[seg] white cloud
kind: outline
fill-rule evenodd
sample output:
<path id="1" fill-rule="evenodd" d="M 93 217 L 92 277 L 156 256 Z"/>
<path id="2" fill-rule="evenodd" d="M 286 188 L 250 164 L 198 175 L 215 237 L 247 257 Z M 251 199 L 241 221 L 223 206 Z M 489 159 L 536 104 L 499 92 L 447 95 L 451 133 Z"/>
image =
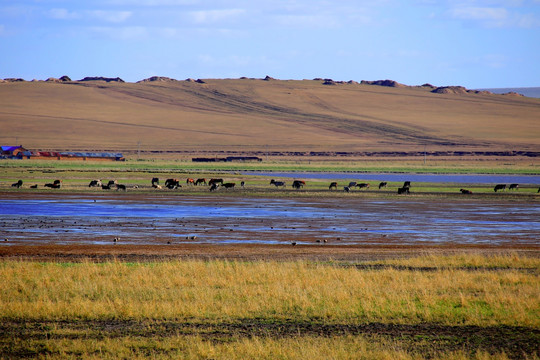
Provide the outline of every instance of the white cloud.
<path id="1" fill-rule="evenodd" d="M 534 14 L 528 13 L 522 13 L 515 8 L 497 7 L 488 7 L 466 6 L 461 5 L 449 9 L 448 12 L 449 16 L 454 19 L 478 23 L 482 26 L 489 27 L 510 27 L 531 28 L 540 26 L 540 20 Z M 516 1 L 506 1 L 506 3 L 516 3 Z M 504 1 L 497 1 L 500 3 Z"/>
<path id="2" fill-rule="evenodd" d="M 148 38 L 149 32 L 146 27 L 138 26 L 128 26 L 126 27 L 93 27 L 89 28 L 90 32 L 96 35 L 117 40 L 139 40 Z"/>
<path id="3" fill-rule="evenodd" d="M 225 21 L 238 18 L 240 16 L 246 13 L 246 10 L 242 9 L 220 9 L 218 10 L 207 10 L 193 11 L 189 12 L 189 15 L 194 22 L 200 24 L 217 23 L 215 22 Z"/>
<path id="4" fill-rule="evenodd" d="M 50 17 L 54 19 L 63 20 L 71 20 L 78 19 L 81 17 L 79 13 L 62 8 L 56 8 L 48 11 L 47 10 L 47 15 Z"/>
<path id="5" fill-rule="evenodd" d="M 508 19 L 508 12 L 505 8 L 475 7 L 459 7 L 450 10 L 450 13 L 453 18 L 467 20 L 495 21 L 499 22 Z"/>
<path id="6" fill-rule="evenodd" d="M 133 15 L 131 11 L 111 11 L 95 10 L 86 12 L 92 17 L 106 22 L 119 23 L 123 22 Z"/>

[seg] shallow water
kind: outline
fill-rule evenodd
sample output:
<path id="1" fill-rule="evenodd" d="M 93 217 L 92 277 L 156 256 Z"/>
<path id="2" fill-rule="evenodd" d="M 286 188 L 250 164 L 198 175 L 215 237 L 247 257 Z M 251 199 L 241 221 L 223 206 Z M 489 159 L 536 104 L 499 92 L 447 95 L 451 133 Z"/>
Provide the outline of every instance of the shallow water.
<path id="1" fill-rule="evenodd" d="M 515 183 L 523 185 L 540 185 L 540 175 L 508 175 L 488 174 L 484 175 L 474 174 L 412 174 L 390 173 L 373 173 L 351 172 L 274 172 L 270 173 L 260 172 L 242 172 L 246 175 L 256 175 L 279 178 L 314 179 L 341 180 L 345 179 L 349 180 L 353 179 L 375 181 L 381 181 L 404 182 L 404 181 L 437 183 L 472 184 L 510 184 Z"/>
<path id="2" fill-rule="evenodd" d="M 260 199 L 242 198 L 236 199 L 184 197 L 177 199 L 147 198 L 139 200 L 111 199 L 90 199 L 73 197 L 58 199 L 18 199 L 0 200 L 0 239 L 9 238 L 9 242 L 0 242 L 0 246 L 19 244 L 111 244 L 114 237 L 119 237 L 124 244 L 162 244 L 184 242 L 215 243 L 263 243 L 270 244 L 295 242 L 309 244 L 327 243 L 353 245 L 366 244 L 495 244 L 538 245 L 540 237 L 540 208 L 537 204 L 506 202 L 468 201 L 397 200 L 343 199 L 338 202 L 333 199 L 308 200 L 302 199 Z"/>

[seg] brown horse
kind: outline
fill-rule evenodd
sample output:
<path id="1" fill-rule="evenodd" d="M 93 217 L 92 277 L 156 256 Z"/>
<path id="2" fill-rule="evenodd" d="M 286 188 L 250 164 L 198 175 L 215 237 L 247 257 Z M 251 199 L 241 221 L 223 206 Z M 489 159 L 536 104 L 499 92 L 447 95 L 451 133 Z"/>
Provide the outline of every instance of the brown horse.
<path id="1" fill-rule="evenodd" d="M 194 185 L 195 180 L 191 178 L 187 178 L 186 180 L 186 184 L 189 185 Z"/>
<path id="2" fill-rule="evenodd" d="M 207 185 L 207 183 L 205 178 L 200 178 L 196 180 L 194 184 L 195 185 L 200 185 L 202 184 Z"/>

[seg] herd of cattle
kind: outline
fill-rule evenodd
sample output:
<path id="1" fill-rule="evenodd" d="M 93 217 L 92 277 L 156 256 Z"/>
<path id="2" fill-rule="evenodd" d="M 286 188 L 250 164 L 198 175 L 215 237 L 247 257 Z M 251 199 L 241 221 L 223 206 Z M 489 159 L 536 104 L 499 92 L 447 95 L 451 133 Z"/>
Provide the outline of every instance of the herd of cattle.
<path id="1" fill-rule="evenodd" d="M 210 191 L 215 191 L 220 188 L 229 189 L 235 188 L 236 183 L 232 182 L 226 182 L 221 178 L 213 178 L 208 181 L 204 178 L 193 179 L 188 177 L 185 182 L 187 186 L 208 186 Z M 109 190 L 113 189 L 127 191 L 126 185 L 120 184 L 115 180 L 110 180 L 106 183 L 101 180 L 92 180 L 87 187 L 97 187 L 105 190 Z M 165 188 L 174 190 L 182 187 L 179 179 L 172 178 L 166 179 L 162 186 L 159 178 L 154 177 L 151 181 L 152 188 L 159 189 Z M 370 189 L 370 183 L 359 183 L 352 181 L 347 186 L 343 186 L 343 191 L 349 192 L 355 189 Z M 510 184 L 507 188 L 507 184 L 497 184 L 494 188 L 494 192 L 509 190 L 519 190 L 519 184 Z M 411 181 L 405 181 L 402 186 L 397 189 L 397 194 L 410 194 Z M 300 180 L 293 180 L 291 187 L 297 190 L 305 187 L 307 182 Z M 54 180 L 54 182 L 45 184 L 44 187 L 55 189 L 60 189 L 62 184 L 62 180 Z M 272 179 L 269 185 L 273 185 L 277 188 L 286 188 L 286 182 Z M 338 182 L 331 182 L 329 186 L 329 190 L 338 190 Z M 18 188 L 23 187 L 23 180 L 19 180 L 10 186 Z M 387 187 L 387 182 L 380 182 L 378 186 L 379 190 Z M 460 191 L 463 194 L 472 194 L 471 190 L 461 188 Z M 241 189 L 245 187 L 245 181 L 240 182 Z M 37 184 L 29 186 L 31 188 L 38 188 Z M 139 188 L 136 184 L 133 188 Z M 540 193 L 540 187 L 537 192 Z"/>

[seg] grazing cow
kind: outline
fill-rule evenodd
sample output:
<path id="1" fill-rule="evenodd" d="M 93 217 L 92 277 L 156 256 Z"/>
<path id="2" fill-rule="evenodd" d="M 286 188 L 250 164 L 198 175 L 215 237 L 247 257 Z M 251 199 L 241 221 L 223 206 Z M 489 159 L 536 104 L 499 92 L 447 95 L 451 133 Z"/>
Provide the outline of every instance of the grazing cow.
<path id="1" fill-rule="evenodd" d="M 126 191 L 126 186 L 122 184 L 116 184 L 116 187 L 117 191 L 120 190 Z"/>
<path id="2" fill-rule="evenodd" d="M 369 183 L 360 183 L 356 184 L 356 188 L 357 187 L 360 189 L 365 188 L 369 188 Z"/>
<path id="3" fill-rule="evenodd" d="M 62 180 L 57 180 L 59 179 L 55 180 L 54 180 L 53 184 L 58 185 L 60 185 L 62 182 Z"/>
<path id="4" fill-rule="evenodd" d="M 337 184 L 338 186 L 337 182 L 331 182 L 329 186 L 329 190 L 331 190 L 333 187 L 336 191 L 337 189 Z"/>
<path id="5" fill-rule="evenodd" d="M 178 188 L 181 187 L 181 186 L 178 179 L 167 179 L 165 183 L 165 186 L 170 189 L 173 190 Z"/>
<path id="6" fill-rule="evenodd" d="M 210 187 L 209 191 L 213 191 L 217 190 L 219 185 L 216 183 L 212 183 Z"/>
<path id="7" fill-rule="evenodd" d="M 191 178 L 187 178 L 186 180 L 186 184 L 189 185 L 194 185 L 195 181 L 195 180 Z"/>
<path id="8" fill-rule="evenodd" d="M 219 178 L 217 178 L 213 179 L 215 178 L 208 180 L 208 185 L 211 186 L 214 184 L 218 184 L 223 185 L 223 179 Z"/>
<path id="9" fill-rule="evenodd" d="M 227 189 L 232 188 L 236 187 L 235 186 L 235 183 L 224 183 L 222 186 Z"/>
<path id="10" fill-rule="evenodd" d="M 11 185 L 13 187 L 19 188 L 23 185 L 23 181 L 21 180 L 17 180 L 19 181 Z"/>
<path id="11" fill-rule="evenodd" d="M 472 194 L 472 191 L 465 189 L 460 189 L 460 192 L 463 194 Z"/>
<path id="12" fill-rule="evenodd" d="M 88 186 L 91 187 L 101 187 L 102 185 L 102 184 L 101 180 L 92 180 L 89 184 Z"/>
<path id="13" fill-rule="evenodd" d="M 107 184 L 108 185 L 102 184 L 101 188 L 104 190 L 109 190 L 112 188 Z"/>
<path id="14" fill-rule="evenodd" d="M 509 189 L 510 190 L 518 190 L 519 188 L 519 184 L 510 184 Z"/>
<path id="15" fill-rule="evenodd" d="M 245 186 L 245 181 L 241 181 L 241 187 L 244 188 Z"/>
<path id="16" fill-rule="evenodd" d="M 159 178 L 155 177 L 153 179 L 152 177 L 151 183 L 154 188 L 154 185 L 159 185 Z"/>
<path id="17" fill-rule="evenodd" d="M 276 185 L 274 186 L 277 187 L 286 187 L 286 183 L 282 181 L 276 181 L 273 179 L 271 179 L 270 184 Z"/>
<path id="18" fill-rule="evenodd" d="M 342 189 L 344 189 L 344 191 L 348 193 L 350 191 L 350 187 L 346 186 Z"/>
<path id="19" fill-rule="evenodd" d="M 494 188 L 494 192 L 498 192 L 496 191 L 500 190 L 504 191 L 506 188 L 506 184 L 497 184 Z"/>
<path id="20" fill-rule="evenodd" d="M 398 194 L 409 194 L 410 192 L 410 191 L 409 187 L 405 187 L 405 186 L 401 188 L 398 188 Z"/>
<path id="21" fill-rule="evenodd" d="M 202 184 L 207 185 L 207 183 L 205 178 L 200 178 L 196 180 L 194 184 L 195 185 L 200 185 Z"/>
<path id="22" fill-rule="evenodd" d="M 357 183 L 352 181 L 351 181 L 348 186 L 349 188 L 353 188 L 356 187 Z"/>
<path id="23" fill-rule="evenodd" d="M 294 189 L 298 189 L 303 188 L 304 184 L 305 186 L 305 181 L 298 180 L 294 180 L 292 186 Z"/>
<path id="24" fill-rule="evenodd" d="M 410 188 L 411 186 L 411 182 L 409 181 L 405 181 L 403 185 L 403 188 Z"/>
<path id="25" fill-rule="evenodd" d="M 106 184 L 110 187 L 117 184 L 118 183 L 117 180 L 109 180 L 108 184 Z"/>
<path id="26" fill-rule="evenodd" d="M 380 182 L 379 186 L 379 190 L 382 188 L 386 188 L 387 186 L 387 182 Z"/>

